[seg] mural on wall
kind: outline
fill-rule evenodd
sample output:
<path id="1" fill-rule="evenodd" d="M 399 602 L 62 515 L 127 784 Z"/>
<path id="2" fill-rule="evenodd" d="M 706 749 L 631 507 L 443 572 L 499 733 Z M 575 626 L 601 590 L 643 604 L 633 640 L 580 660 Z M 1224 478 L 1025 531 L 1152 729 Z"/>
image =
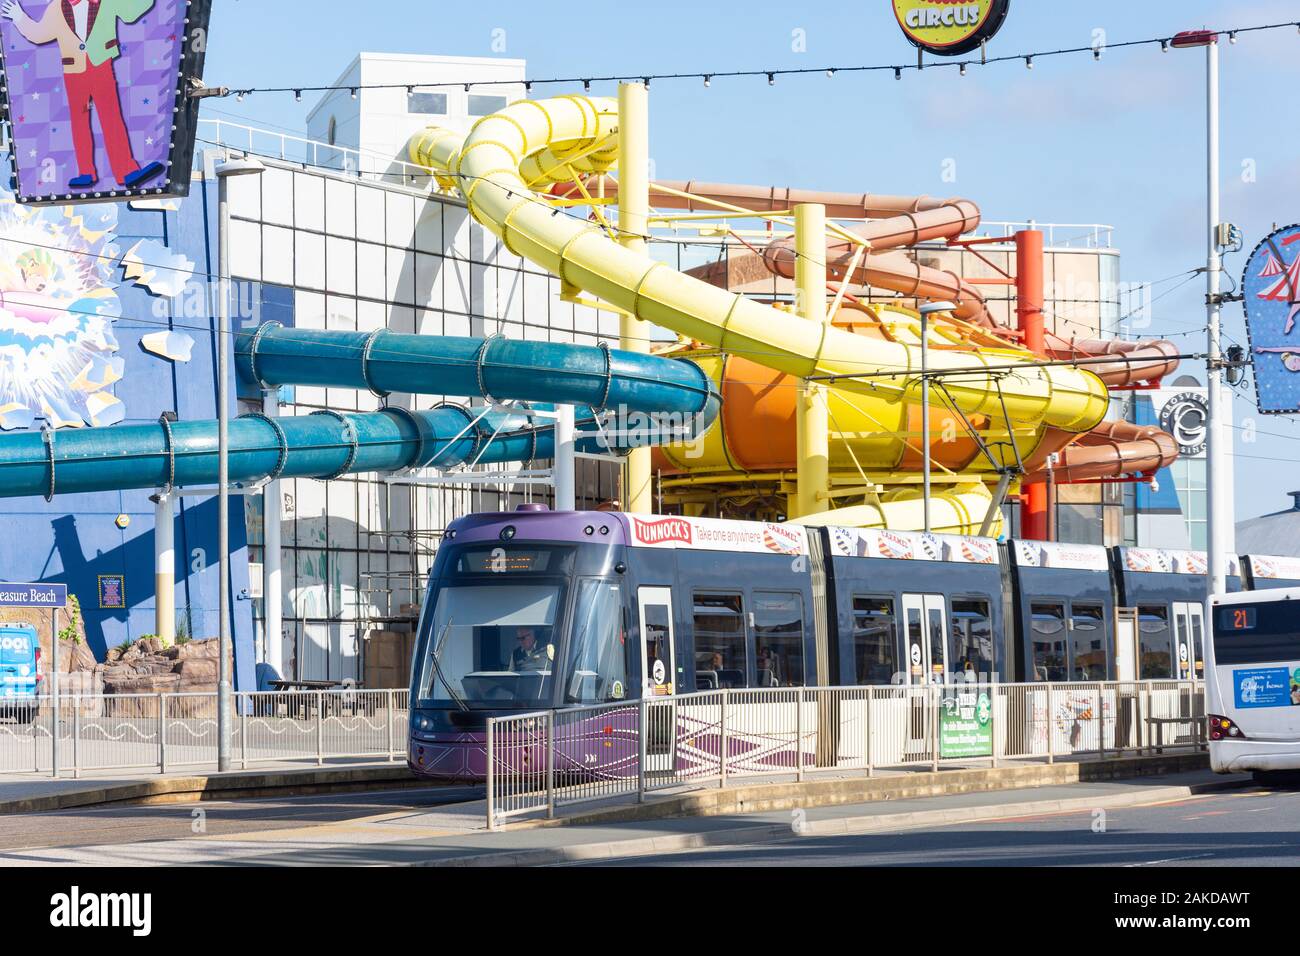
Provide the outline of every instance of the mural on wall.
<path id="1" fill-rule="evenodd" d="M 111 205 L 36 208 L 17 205 L 11 192 L 0 189 L 0 340 L 0 429 L 29 428 L 41 417 L 55 427 L 116 424 L 126 415 L 123 404 L 110 389 L 123 376 L 124 366 L 113 331 L 114 321 L 122 315 L 115 268 L 118 209 Z"/>
<path id="2" fill-rule="evenodd" d="M 132 284 L 157 299 L 179 296 L 192 281 L 194 262 L 151 239 L 137 240 L 124 253 L 118 243 L 119 210 L 116 205 L 32 207 L 17 204 L 13 193 L 0 187 L 0 430 L 25 429 L 44 421 L 54 428 L 118 424 L 126 417 L 127 407 L 112 387 L 124 377 L 125 365 L 113 325 L 123 314 L 119 291 Z M 179 362 L 189 361 L 194 339 L 184 332 L 164 331 L 143 336 L 142 347 L 156 356 Z"/>
<path id="3" fill-rule="evenodd" d="M 0 185 L 0 429 L 33 431 L 47 425 L 70 428 L 149 422 L 168 409 L 189 420 L 213 416 L 215 363 L 208 275 L 194 266 L 212 259 L 211 209 L 216 198 L 201 186 L 188 200 L 149 197 L 116 203 L 24 205 Z M 60 494 L 48 502 L 39 496 L 0 499 L 0 577 L 64 584 L 80 601 L 87 646 L 101 661 L 108 649 L 156 631 L 153 507 L 148 489 Z M 200 639 L 213 636 L 219 598 L 216 566 L 216 498 L 195 495 L 180 499 L 173 529 L 176 558 L 175 604 L 178 631 Z M 230 550 L 237 688 L 254 687 L 251 603 L 239 599 L 248 576 L 241 498 L 232 503 Z"/>
<path id="4" fill-rule="evenodd" d="M 191 80 L 201 80 L 211 0 L 0 0 L 0 37 L 4 82 L 0 87 L 0 107 L 14 134 L 13 183 L 21 202 L 81 201 L 149 194 L 186 195 L 189 185 L 198 101 L 187 94 Z"/>

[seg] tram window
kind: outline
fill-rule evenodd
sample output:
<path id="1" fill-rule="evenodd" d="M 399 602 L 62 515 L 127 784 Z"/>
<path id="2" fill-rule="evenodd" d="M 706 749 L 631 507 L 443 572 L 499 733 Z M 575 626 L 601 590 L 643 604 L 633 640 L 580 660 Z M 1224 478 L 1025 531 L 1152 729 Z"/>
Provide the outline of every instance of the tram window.
<path id="1" fill-rule="evenodd" d="M 674 681 L 669 665 L 673 659 L 669 645 L 671 632 L 668 606 L 657 603 L 646 603 L 643 610 L 644 622 L 643 640 L 645 644 L 645 671 L 642 677 L 647 686 L 662 687 Z M 661 680 L 654 677 L 656 660 L 664 662 L 664 669 Z"/>
<path id="2" fill-rule="evenodd" d="M 1138 606 L 1139 634 L 1141 657 L 1139 675 L 1141 679 L 1167 679 L 1173 677 L 1173 662 L 1167 605 Z"/>
<path id="3" fill-rule="evenodd" d="M 755 591 L 753 595 L 756 674 L 757 686 L 804 686 L 804 641 L 802 596 L 796 592 L 773 592 Z"/>
<path id="4" fill-rule="evenodd" d="M 574 703 L 600 703 L 625 698 L 628 682 L 623 610 L 620 587 L 613 583 L 591 579 L 580 582 L 574 613 L 574 642 L 566 691 L 567 701 Z"/>
<path id="5" fill-rule="evenodd" d="M 988 600 L 954 599 L 951 605 L 952 638 L 954 655 L 952 668 L 958 679 L 991 679 L 994 668 L 993 655 L 993 637 Z"/>
<path id="6" fill-rule="evenodd" d="M 1194 676 L 1198 679 L 1204 679 L 1204 648 L 1202 620 L 1202 615 L 1195 610 L 1190 613 L 1190 623 L 1193 635 L 1193 646 Z"/>
<path id="7" fill-rule="evenodd" d="M 719 688 L 748 687 L 745 623 L 743 613 L 743 597 L 739 594 L 710 594 L 695 594 L 693 613 L 695 661 L 698 686 L 700 676 L 716 675 Z"/>
<path id="8" fill-rule="evenodd" d="M 1070 680 L 1102 680 L 1106 679 L 1107 661 L 1103 608 L 1099 605 L 1090 605 L 1074 603 L 1072 607 L 1072 625 L 1070 635 Z"/>
<path id="9" fill-rule="evenodd" d="M 896 672 L 896 623 L 893 599 L 854 596 L 853 601 L 853 634 L 856 684 L 861 685 L 883 685 L 891 682 Z"/>
<path id="10" fill-rule="evenodd" d="M 1065 616 L 1064 605 L 1059 603 L 1032 603 L 1031 608 L 1031 623 L 1034 666 L 1034 681 L 1062 681 L 1068 679 Z"/>
<path id="11" fill-rule="evenodd" d="M 1187 612 L 1180 610 L 1176 610 L 1174 616 L 1175 646 L 1177 650 L 1178 672 L 1178 679 L 1185 679 L 1188 675 L 1187 670 L 1189 663 L 1186 655 L 1190 653 L 1187 649 L 1189 640 L 1188 629 Z"/>
<path id="12" fill-rule="evenodd" d="M 913 606 L 906 608 L 907 618 L 907 644 L 912 678 L 912 682 L 922 682 L 928 678 L 924 673 L 922 661 L 923 655 L 924 630 L 920 607 Z"/>

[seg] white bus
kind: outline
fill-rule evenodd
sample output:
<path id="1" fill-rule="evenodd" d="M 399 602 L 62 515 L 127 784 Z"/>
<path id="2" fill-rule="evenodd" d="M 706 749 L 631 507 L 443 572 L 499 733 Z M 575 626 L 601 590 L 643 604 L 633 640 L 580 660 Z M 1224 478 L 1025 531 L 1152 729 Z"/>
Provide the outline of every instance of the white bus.
<path id="1" fill-rule="evenodd" d="M 1262 775 L 1270 772 L 1300 770 L 1300 587 L 1215 595 L 1210 598 L 1213 637 L 1207 653 L 1206 685 L 1209 750 L 1212 768 L 1219 773 L 1253 771 Z"/>

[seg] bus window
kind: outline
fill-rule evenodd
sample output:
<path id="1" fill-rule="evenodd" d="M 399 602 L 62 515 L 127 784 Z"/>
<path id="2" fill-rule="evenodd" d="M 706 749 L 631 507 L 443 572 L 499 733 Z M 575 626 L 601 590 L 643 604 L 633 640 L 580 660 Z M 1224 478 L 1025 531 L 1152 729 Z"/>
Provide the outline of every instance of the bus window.
<path id="1" fill-rule="evenodd" d="M 804 686 L 804 647 L 802 598 L 798 592 L 773 592 L 755 591 L 753 595 L 756 672 L 757 686 Z"/>
<path id="2" fill-rule="evenodd" d="M 994 670 L 993 653 L 993 638 L 988 600 L 981 600 L 956 598 L 951 605 L 952 636 L 954 653 L 953 670 L 957 680 L 990 680 Z"/>
<path id="3" fill-rule="evenodd" d="M 1063 603 L 1032 603 L 1031 608 L 1031 620 L 1034 668 L 1033 681 L 1063 681 L 1067 679 L 1065 611 Z"/>
<path id="4" fill-rule="evenodd" d="M 853 635 L 856 685 L 885 685 L 891 682 L 896 671 L 896 627 L 893 599 L 853 596 Z"/>
<path id="5" fill-rule="evenodd" d="M 1300 632 L 1297 628 L 1293 602 L 1281 601 L 1274 603 L 1258 603 L 1233 606 L 1223 605 L 1214 610 L 1213 626 L 1214 658 L 1216 665 L 1245 665 L 1291 663 L 1300 659 Z M 1292 684 L 1292 692 L 1300 689 L 1300 685 Z"/>
<path id="6" fill-rule="evenodd" d="M 704 680 L 716 679 L 718 688 L 735 688 L 748 686 L 746 632 L 743 611 L 743 600 L 740 594 L 712 594 L 695 594 L 693 612 L 695 663 L 698 687 L 702 689 Z"/>
<path id="7" fill-rule="evenodd" d="M 1168 613 L 1168 608 L 1163 605 L 1138 606 L 1140 652 L 1141 656 L 1139 675 L 1140 679 L 1168 679 L 1174 676 Z"/>
<path id="8" fill-rule="evenodd" d="M 1103 608 L 1099 605 L 1072 603 L 1072 624 L 1069 637 L 1070 651 L 1070 679 L 1082 681 L 1104 680 L 1106 676 L 1107 662 Z"/>
<path id="9" fill-rule="evenodd" d="M 628 684 L 627 663 L 623 623 L 623 608 L 619 586 L 612 582 L 588 579 L 580 582 L 574 612 L 574 644 L 565 699 L 572 703 L 600 703 L 625 698 Z"/>

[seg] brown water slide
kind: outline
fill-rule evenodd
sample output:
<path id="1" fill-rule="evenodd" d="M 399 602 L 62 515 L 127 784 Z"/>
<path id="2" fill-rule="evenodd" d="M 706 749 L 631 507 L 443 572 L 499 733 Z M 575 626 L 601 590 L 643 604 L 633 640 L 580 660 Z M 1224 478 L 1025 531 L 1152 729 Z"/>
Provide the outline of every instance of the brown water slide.
<path id="1" fill-rule="evenodd" d="M 717 211 L 716 203 L 724 203 L 757 212 L 788 211 L 798 204 L 815 203 L 825 205 L 827 217 L 834 219 L 881 219 L 907 214 L 924 213 L 948 203 L 965 201 L 909 196 L 841 192 L 734 184 L 705 183 L 690 181 L 657 180 L 650 184 L 651 205 L 657 208 L 687 211 Z M 618 180 L 608 176 L 591 176 L 583 179 L 583 186 L 592 196 L 603 193 L 604 198 L 617 200 Z M 551 188 L 551 195 L 572 198 L 582 195 L 573 183 L 559 183 Z M 683 196 L 670 193 L 664 189 L 687 194 Z"/>
<path id="2" fill-rule="evenodd" d="M 844 239 L 827 242 L 828 275 L 837 282 L 880 288 L 928 301 L 951 301 L 957 306 L 953 316 L 965 322 L 1004 332 L 1008 330 L 996 322 L 981 291 L 956 274 L 917 263 L 900 250 L 926 241 L 953 240 L 976 229 L 980 222 L 980 208 L 968 199 L 883 195 L 684 181 L 651 183 L 652 204 L 659 208 L 692 211 L 717 211 L 717 202 L 759 212 L 785 211 L 800 203 L 824 204 L 829 218 L 869 220 L 848 228 L 868 244 L 868 251 L 859 254 L 860 244 Z M 1139 471 L 1148 474 L 1175 461 L 1179 453 L 1175 439 L 1156 427 L 1106 421 L 1081 437 L 1047 434 L 1027 464 L 1029 482 L 1045 480 L 1046 454 L 1059 452 L 1056 479 L 1064 482 L 1116 476 Z M 1048 331 L 1043 338 L 1048 357 L 1058 360 L 1115 356 L 1115 361 L 1087 366 L 1110 387 L 1122 387 L 1160 379 L 1173 372 L 1178 364 L 1176 345 L 1163 339 L 1134 342 L 1096 339 L 1069 339 Z M 726 257 L 726 263 L 711 263 L 690 271 L 699 278 L 727 288 L 757 280 L 763 272 L 794 279 L 796 258 L 792 237 L 770 241 L 760 252 L 744 251 Z M 617 181 L 610 177 L 589 177 L 583 184 L 593 196 L 602 188 L 605 198 L 617 198 Z M 574 184 L 558 184 L 552 192 L 571 196 L 577 192 Z M 658 185 L 676 192 L 655 191 Z"/>
<path id="3" fill-rule="evenodd" d="M 1126 386 L 1161 379 L 1174 372 L 1179 363 L 1177 346 L 1168 340 L 1149 340 L 1134 342 L 1097 339 L 1066 339 L 1053 333 L 1045 333 L 1045 343 L 1049 357 L 1058 360 L 1067 360 L 1080 357 L 1099 358 L 1113 355 L 1117 360 L 1113 363 L 1088 364 L 1088 369 L 1096 374 L 1110 387 Z"/>
<path id="4" fill-rule="evenodd" d="M 1139 472 L 1149 475 L 1175 461 L 1179 455 L 1179 447 L 1173 437 L 1155 426 L 1142 426 L 1120 421 L 1105 421 L 1081 436 L 1068 436 L 1078 439 L 1059 450 L 1058 464 L 1053 467 L 1054 479 L 1062 483 L 1113 477 Z M 1035 453 L 1026 464 L 1027 472 L 1024 481 L 1030 483 L 1046 481 L 1046 454 Z M 1045 437 L 1042 448 L 1050 448 L 1054 443 L 1050 435 Z"/>

